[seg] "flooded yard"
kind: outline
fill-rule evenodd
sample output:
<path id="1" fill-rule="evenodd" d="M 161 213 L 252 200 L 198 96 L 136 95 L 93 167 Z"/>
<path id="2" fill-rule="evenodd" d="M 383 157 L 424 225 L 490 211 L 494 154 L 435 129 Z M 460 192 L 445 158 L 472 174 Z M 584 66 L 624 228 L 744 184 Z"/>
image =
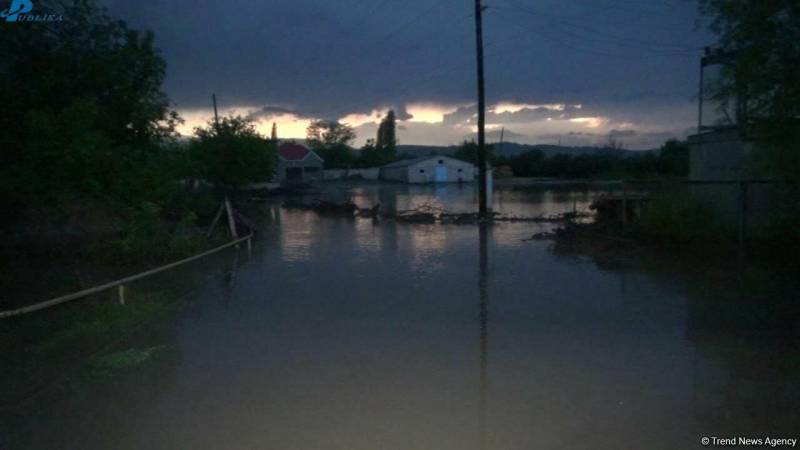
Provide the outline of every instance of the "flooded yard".
<path id="1" fill-rule="evenodd" d="M 156 343 L 172 349 L 168 360 L 89 380 L 71 375 L 61 388 L 14 409 L 0 409 L 0 449 L 368 449 L 672 449 L 699 448 L 703 436 L 798 437 L 800 386 L 797 322 L 798 283 L 794 267 L 778 267 L 743 275 L 726 266 L 709 263 L 641 265 L 555 251 L 551 242 L 523 240 L 554 225 L 529 223 L 498 223 L 493 226 L 412 224 L 321 216 L 311 211 L 284 210 L 277 199 L 263 204 L 267 210 L 250 257 L 244 249 L 222 253 L 199 266 L 209 272 L 229 271 L 227 277 L 203 278 L 197 268 L 175 272 L 160 280 L 197 285 L 188 305 Z M 331 184 L 323 195 L 330 200 L 352 199 L 358 206 L 403 210 L 430 203 L 458 213 L 475 210 L 476 196 L 473 185 L 424 186 Z M 593 189 L 518 186 L 494 188 L 493 210 L 518 216 L 536 216 L 586 209 L 597 191 Z"/>

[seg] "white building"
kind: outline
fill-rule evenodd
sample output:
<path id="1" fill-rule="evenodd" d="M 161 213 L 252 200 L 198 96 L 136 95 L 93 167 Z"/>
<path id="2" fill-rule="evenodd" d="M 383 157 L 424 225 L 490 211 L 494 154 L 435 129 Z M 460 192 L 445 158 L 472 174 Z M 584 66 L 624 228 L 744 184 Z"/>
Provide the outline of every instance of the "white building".
<path id="1" fill-rule="evenodd" d="M 323 172 L 322 172 L 324 160 L 313 151 L 301 145 L 293 143 L 283 143 L 278 150 L 278 162 L 275 177 L 275 181 L 280 183 L 305 182 L 310 182 L 321 181 L 323 177 Z"/>
<path id="2" fill-rule="evenodd" d="M 478 173 L 477 166 L 461 160 L 446 156 L 428 156 L 398 161 L 381 167 L 379 176 L 381 180 L 396 181 L 411 183 L 437 183 L 460 182 L 473 182 L 477 177 Z"/>

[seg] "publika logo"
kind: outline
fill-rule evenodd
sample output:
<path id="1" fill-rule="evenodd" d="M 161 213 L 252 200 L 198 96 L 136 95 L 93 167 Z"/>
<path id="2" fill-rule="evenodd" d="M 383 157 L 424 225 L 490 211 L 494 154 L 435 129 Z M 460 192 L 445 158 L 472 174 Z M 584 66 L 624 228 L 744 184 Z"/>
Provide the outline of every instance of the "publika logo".
<path id="1" fill-rule="evenodd" d="M 0 12 L 0 17 L 5 18 L 7 22 L 16 22 L 20 14 L 24 14 L 30 12 L 33 8 L 33 3 L 29 0 L 12 0 L 10 7 L 6 10 Z"/>
<path id="2" fill-rule="evenodd" d="M 8 22 L 44 22 L 63 21 L 63 16 L 56 14 L 29 14 L 33 9 L 33 4 L 32 0 L 12 0 L 9 8 L 0 12 L 0 18 L 4 18 Z"/>

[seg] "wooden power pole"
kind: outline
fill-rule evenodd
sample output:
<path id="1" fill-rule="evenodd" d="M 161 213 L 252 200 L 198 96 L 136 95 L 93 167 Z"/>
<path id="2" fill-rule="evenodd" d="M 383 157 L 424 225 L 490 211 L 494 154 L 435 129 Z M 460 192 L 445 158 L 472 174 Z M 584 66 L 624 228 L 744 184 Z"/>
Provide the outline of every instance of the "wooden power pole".
<path id="1" fill-rule="evenodd" d="M 212 93 L 212 98 L 214 115 L 215 127 L 217 127 L 218 129 L 219 124 L 218 113 L 216 95 Z"/>
<path id="2" fill-rule="evenodd" d="M 476 40 L 477 71 L 478 93 L 478 152 L 479 180 L 479 216 L 483 218 L 487 217 L 487 187 L 486 158 L 485 131 L 485 101 L 483 47 L 482 26 L 482 12 L 484 8 L 480 0 L 475 0 L 475 18 Z"/>

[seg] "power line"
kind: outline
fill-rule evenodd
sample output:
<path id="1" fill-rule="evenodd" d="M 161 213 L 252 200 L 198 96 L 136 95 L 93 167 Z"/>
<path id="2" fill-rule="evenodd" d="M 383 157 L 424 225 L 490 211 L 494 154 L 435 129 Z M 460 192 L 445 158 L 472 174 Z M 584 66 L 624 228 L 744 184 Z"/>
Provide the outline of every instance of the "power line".
<path id="1" fill-rule="evenodd" d="M 643 49 L 666 50 L 666 49 L 691 51 L 698 50 L 702 50 L 702 46 L 691 46 L 679 45 L 654 41 L 645 41 L 609 33 L 581 24 L 576 23 L 555 14 L 540 10 L 536 10 L 528 7 L 522 7 L 513 0 L 505 0 L 511 6 L 507 8 L 501 6 L 497 6 L 492 9 L 519 12 L 541 20 L 546 19 L 564 26 L 590 33 L 615 43 L 628 46 L 635 45 L 639 46 Z"/>
<path id="2" fill-rule="evenodd" d="M 643 49 L 639 47 L 634 48 L 635 50 L 647 52 L 643 54 L 627 52 L 620 54 L 605 51 L 583 45 L 578 45 L 562 37 L 577 39 L 581 44 L 587 42 L 583 36 L 564 30 L 554 30 L 551 28 L 535 28 L 536 33 L 535 37 L 544 39 L 555 44 L 567 47 L 579 52 L 619 59 L 635 60 L 664 57 L 697 57 L 699 50 L 693 51 L 678 51 Z M 523 37 L 531 37 L 531 31 L 526 29 L 523 33 L 516 35 L 507 41 L 519 42 Z M 557 37 L 550 33 L 554 31 L 560 33 L 561 37 Z M 524 25 L 514 24 L 517 28 L 525 29 Z"/>

